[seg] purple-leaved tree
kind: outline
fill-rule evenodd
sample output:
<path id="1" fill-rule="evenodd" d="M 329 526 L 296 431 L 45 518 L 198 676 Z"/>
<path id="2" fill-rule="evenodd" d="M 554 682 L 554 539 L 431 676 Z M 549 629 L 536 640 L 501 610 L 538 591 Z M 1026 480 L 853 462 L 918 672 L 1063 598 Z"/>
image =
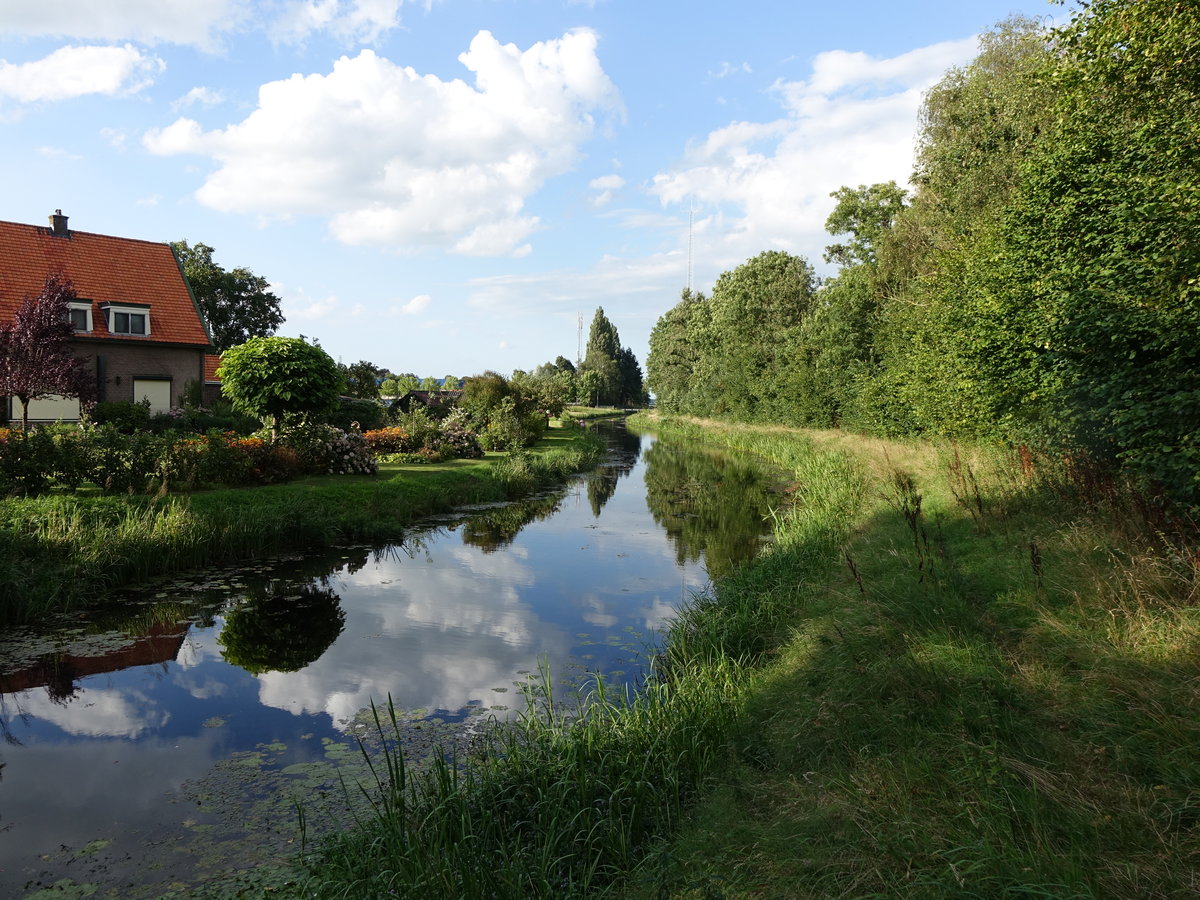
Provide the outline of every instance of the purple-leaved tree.
<path id="1" fill-rule="evenodd" d="M 28 405 L 30 401 L 54 395 L 71 396 L 86 399 L 90 393 L 90 379 L 82 361 L 73 355 L 68 343 L 74 334 L 69 318 L 69 302 L 77 297 L 70 281 L 59 273 L 48 277 L 40 294 L 26 296 L 12 320 L 0 326 L 0 395 L 14 396 L 22 403 L 22 427 L 28 430 Z"/>

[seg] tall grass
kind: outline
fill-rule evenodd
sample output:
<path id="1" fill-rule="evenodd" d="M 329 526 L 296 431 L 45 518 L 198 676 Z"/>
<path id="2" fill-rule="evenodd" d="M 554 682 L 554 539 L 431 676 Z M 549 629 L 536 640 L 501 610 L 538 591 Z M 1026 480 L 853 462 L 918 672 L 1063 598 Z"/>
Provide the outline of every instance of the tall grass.
<path id="1" fill-rule="evenodd" d="M 477 897 L 518 898 L 587 896 L 631 870 L 653 840 L 670 829 L 685 804 L 700 790 L 738 714 L 742 693 L 739 667 L 728 664 L 698 672 L 675 671 L 669 680 L 652 678 L 641 692 L 615 694 L 600 680 L 566 704 L 553 695 L 548 671 L 526 688 L 527 709 L 517 722 L 488 731 L 478 754 L 467 760 L 437 758 L 430 769 L 409 773 L 400 754 L 389 750 L 378 764 L 374 820 L 326 845 L 304 891 L 328 897 L 401 896 L 414 898 Z"/>

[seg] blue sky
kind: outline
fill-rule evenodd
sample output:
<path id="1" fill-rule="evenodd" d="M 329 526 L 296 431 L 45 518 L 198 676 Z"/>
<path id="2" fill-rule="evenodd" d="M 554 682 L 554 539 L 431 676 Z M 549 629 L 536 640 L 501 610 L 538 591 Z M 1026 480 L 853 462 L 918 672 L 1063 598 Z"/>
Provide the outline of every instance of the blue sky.
<path id="1" fill-rule="evenodd" d="M 823 273 L 824 224 L 838 186 L 909 178 L 920 97 L 948 68 L 971 60 L 977 35 L 1010 14 L 1062 17 L 1064 8 L 1036 0 L 860 0 L 854 3 L 579 0 L 234 0 L 0 0 L 0 220 L 39 224 L 60 207 L 76 229 L 152 240 L 206 242 L 224 267 L 246 266 L 270 281 L 287 318 L 280 334 L 307 335 L 344 363 L 361 359 L 422 376 L 530 369 L 559 355 L 576 357 L 578 315 L 586 328 L 599 305 L 644 365 L 650 329 L 687 283 L 691 218 L 692 285 L 707 293 L 718 275 L 766 249 L 805 255 Z"/>

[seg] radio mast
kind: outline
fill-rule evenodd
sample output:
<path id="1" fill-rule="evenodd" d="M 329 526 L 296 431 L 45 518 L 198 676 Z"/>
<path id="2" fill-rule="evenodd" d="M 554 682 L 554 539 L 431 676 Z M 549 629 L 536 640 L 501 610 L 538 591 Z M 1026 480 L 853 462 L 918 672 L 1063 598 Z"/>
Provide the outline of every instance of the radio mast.
<path id="1" fill-rule="evenodd" d="M 693 272 L 693 241 L 694 219 L 694 195 L 689 194 L 689 221 L 688 244 L 687 281 L 687 291 L 690 296 L 692 290 Z"/>

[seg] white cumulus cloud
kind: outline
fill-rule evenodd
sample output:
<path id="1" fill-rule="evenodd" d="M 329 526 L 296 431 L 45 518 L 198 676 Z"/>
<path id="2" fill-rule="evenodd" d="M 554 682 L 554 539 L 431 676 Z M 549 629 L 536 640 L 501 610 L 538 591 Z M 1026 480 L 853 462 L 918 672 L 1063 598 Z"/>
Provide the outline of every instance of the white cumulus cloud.
<path id="1" fill-rule="evenodd" d="M 834 204 L 829 194 L 841 186 L 896 180 L 903 184 L 911 176 L 916 124 L 923 95 L 951 66 L 965 63 L 976 54 L 975 38 L 940 43 L 891 58 L 878 59 L 865 54 L 836 50 L 817 55 L 809 79 L 774 85 L 785 115 L 770 122 L 734 122 L 693 143 L 679 166 L 655 176 L 652 190 L 664 205 L 686 203 L 690 197 L 710 215 L 713 242 L 704 247 L 706 261 L 727 268 L 764 249 L 782 249 L 803 254 L 815 263 L 828 239 L 823 224 Z"/>
<path id="2" fill-rule="evenodd" d="M 620 175 L 611 174 L 593 179 L 589 182 L 589 187 L 599 192 L 591 198 L 592 204 L 597 207 L 605 206 L 613 197 L 615 192 L 625 185 L 625 181 Z"/>
<path id="3" fill-rule="evenodd" d="M 171 106 L 174 111 L 196 105 L 208 107 L 219 105 L 226 99 L 221 91 L 202 86 L 193 88 L 186 94 L 173 102 Z"/>
<path id="4" fill-rule="evenodd" d="M 405 0 L 310 0 L 290 0 L 270 28 L 271 38 L 280 43 L 295 44 L 304 42 L 314 32 L 327 31 L 349 42 L 374 44 L 387 32 L 400 25 L 400 11 Z"/>
<path id="5" fill-rule="evenodd" d="M 400 307 L 401 314 L 410 315 L 418 313 L 426 309 L 429 305 L 432 299 L 430 295 L 424 294 L 414 297 Z"/>
<path id="6" fill-rule="evenodd" d="M 524 212 L 524 204 L 546 181 L 571 169 L 596 126 L 595 114 L 619 111 L 619 97 L 596 56 L 597 37 L 583 28 L 521 50 L 481 30 L 458 60 L 474 75 L 474 84 L 422 75 L 367 50 L 338 60 L 329 74 L 298 75 L 260 87 L 257 107 L 245 120 L 208 133 L 187 117 L 145 135 L 145 147 L 158 154 L 192 153 L 210 156 L 218 166 L 195 194 L 201 203 L 217 210 L 283 217 L 300 214 L 326 215 L 332 235 L 342 243 L 406 248 L 435 247 L 473 255 L 521 255 L 530 251 L 525 239 L 539 226 L 537 218 Z"/>
<path id="7" fill-rule="evenodd" d="M 60 48 L 41 60 L 18 64 L 0 61 L 0 96 L 6 96 L 19 102 L 60 101 L 87 95 L 118 95 L 135 93 L 150 84 L 165 67 L 162 59 L 146 54 L 128 44 L 123 46 L 68 46 Z"/>
<path id="8" fill-rule="evenodd" d="M 249 0 L 102 0 L 55 0 L 49 3 L 31 2 L 27 0 L 0 0 L 0 35 L 65 37 L 74 39 L 115 41 L 132 40 L 147 44 L 172 43 L 213 49 L 218 34 L 235 28 L 247 18 L 251 5 Z"/>

